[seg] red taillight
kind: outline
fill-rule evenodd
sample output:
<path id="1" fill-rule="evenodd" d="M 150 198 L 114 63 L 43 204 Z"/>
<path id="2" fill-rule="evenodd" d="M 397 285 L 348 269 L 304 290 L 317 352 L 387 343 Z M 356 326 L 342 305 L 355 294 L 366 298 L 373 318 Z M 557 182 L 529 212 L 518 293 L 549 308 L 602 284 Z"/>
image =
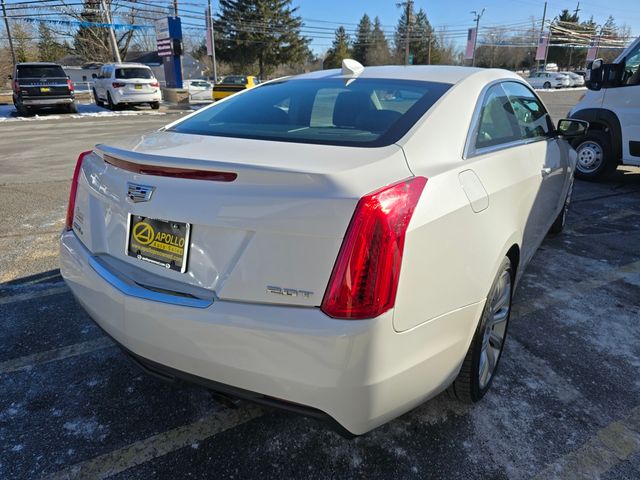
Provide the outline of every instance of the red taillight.
<path id="1" fill-rule="evenodd" d="M 159 88 L 159 82 L 151 82 L 149 85 L 152 87 Z"/>
<path id="2" fill-rule="evenodd" d="M 126 84 L 121 82 L 113 82 L 112 84 L 113 88 L 120 88 L 125 87 Z"/>
<path id="3" fill-rule="evenodd" d="M 20 85 L 18 80 L 14 80 L 13 83 L 13 90 L 15 93 L 19 93 L 20 91 Z"/>
<path id="4" fill-rule="evenodd" d="M 341 319 L 357 319 L 374 318 L 394 307 L 402 259 L 406 231 L 418 201 L 427 181 L 426 177 L 414 177 L 407 180 L 391 185 L 360 198 L 346 233 L 321 305 L 321 310 L 330 317 Z"/>
<path id="5" fill-rule="evenodd" d="M 79 175 L 81 170 L 84 157 L 92 153 L 92 151 L 85 151 L 80 154 L 77 161 L 74 172 L 71 185 L 65 226 L 66 230 L 71 230 L 72 228 L 74 215 L 76 195 L 77 194 L 78 182 Z"/>
<path id="6" fill-rule="evenodd" d="M 70 92 L 74 91 L 74 86 L 72 81 L 70 80 L 72 79 L 67 79 L 67 82 L 68 88 Z"/>

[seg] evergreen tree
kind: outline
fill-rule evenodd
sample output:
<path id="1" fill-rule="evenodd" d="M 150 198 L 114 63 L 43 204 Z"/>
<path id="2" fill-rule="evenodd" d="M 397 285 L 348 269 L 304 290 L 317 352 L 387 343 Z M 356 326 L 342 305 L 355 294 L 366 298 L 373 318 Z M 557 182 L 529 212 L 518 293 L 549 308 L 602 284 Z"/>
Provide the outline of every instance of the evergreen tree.
<path id="1" fill-rule="evenodd" d="M 42 22 L 38 26 L 39 41 L 38 42 L 38 53 L 39 61 L 49 61 L 51 62 L 56 61 L 68 53 L 68 51 L 63 44 L 60 43 L 55 40 L 52 30 L 46 23 Z"/>
<path id="2" fill-rule="evenodd" d="M 398 22 L 394 38 L 396 61 L 403 63 L 408 27 L 410 39 L 409 46 L 409 51 L 413 56 L 413 64 L 429 64 L 440 63 L 441 56 L 440 49 L 434 30 L 429 21 L 425 11 L 422 8 L 407 22 L 406 10 L 404 10 Z"/>
<path id="3" fill-rule="evenodd" d="M 349 47 L 350 42 L 350 38 L 342 25 L 336 31 L 332 47 L 329 51 L 324 63 L 324 68 L 338 68 L 342 65 L 342 60 L 350 57 L 351 51 Z"/>
<path id="4" fill-rule="evenodd" d="M 358 24 L 355 40 L 353 44 L 352 51 L 353 58 L 363 64 L 366 64 L 366 55 L 370 45 L 372 32 L 372 27 L 370 19 L 368 15 L 364 14 Z"/>
<path id="5" fill-rule="evenodd" d="M 366 65 L 383 65 L 391 63 L 391 55 L 388 42 L 383 32 L 379 18 L 377 16 L 374 21 L 374 26 L 371 35 L 371 42 L 366 54 Z"/>
<path id="6" fill-rule="evenodd" d="M 220 9 L 216 21 L 216 29 L 220 34 L 220 40 L 217 45 L 220 58 L 233 64 L 244 74 L 257 63 L 260 77 L 264 78 L 277 67 L 281 65 L 303 62 L 308 55 L 308 46 L 309 40 L 301 35 L 302 20 L 297 14 L 298 7 L 291 8 L 291 0 L 220 0 Z"/>

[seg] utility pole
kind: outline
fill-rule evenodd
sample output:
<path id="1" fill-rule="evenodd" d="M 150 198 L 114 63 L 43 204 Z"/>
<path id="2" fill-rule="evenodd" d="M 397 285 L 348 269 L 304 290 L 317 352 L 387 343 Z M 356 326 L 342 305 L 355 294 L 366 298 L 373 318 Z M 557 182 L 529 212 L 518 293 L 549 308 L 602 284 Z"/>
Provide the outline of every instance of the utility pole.
<path id="1" fill-rule="evenodd" d="M 177 17 L 178 17 L 178 0 L 173 0 L 174 16 Z"/>
<path id="2" fill-rule="evenodd" d="M 538 40 L 543 37 L 542 36 L 544 32 L 544 28 L 546 17 L 547 6 L 547 2 L 545 0 L 544 5 L 544 7 L 542 21 L 540 32 L 540 35 Z M 537 66 L 536 70 L 540 70 L 540 60 L 537 60 Z"/>
<path id="3" fill-rule="evenodd" d="M 406 34 L 405 43 L 405 55 L 404 64 L 409 65 L 410 42 L 411 38 L 411 29 L 413 10 L 413 0 L 406 0 L 406 21 L 405 36 Z"/>
<path id="4" fill-rule="evenodd" d="M 215 86 L 217 79 L 217 68 L 216 64 L 215 41 L 214 37 L 213 16 L 213 12 L 211 2 L 211 0 L 208 0 L 208 10 L 209 30 L 208 34 L 210 35 L 211 41 L 211 54 L 213 69 L 213 83 Z"/>
<path id="5" fill-rule="evenodd" d="M 5 6 L 5 0 L 0 0 L 1 5 L 6 29 L 7 33 L 8 40 L 11 53 L 13 65 L 17 64 L 16 63 L 16 59 L 14 47 L 13 45 L 11 33 Z"/>
<path id="6" fill-rule="evenodd" d="M 432 38 L 430 35 L 428 38 L 428 50 L 427 61 L 427 65 L 431 65 L 431 54 Z"/>
<path id="7" fill-rule="evenodd" d="M 547 66 L 547 62 L 549 49 L 552 39 L 552 28 L 551 28 L 553 23 L 558 17 L 556 16 L 551 22 L 549 27 L 549 31 L 547 43 L 545 51 L 544 64 L 544 70 L 546 70 Z"/>
<path id="8" fill-rule="evenodd" d="M 113 55 L 116 62 L 120 63 L 122 62 L 116 38 L 111 15 L 110 11 L 107 7 L 106 0 L 101 0 L 101 4 L 106 20 L 109 25 L 109 37 Z"/>
<path id="9" fill-rule="evenodd" d="M 574 11 L 574 17 L 576 18 L 576 22 L 577 22 L 579 10 L 580 11 L 582 10 L 579 8 L 580 4 L 578 1 L 576 9 Z"/>
<path id="10" fill-rule="evenodd" d="M 474 19 L 476 23 L 476 28 L 473 48 L 472 65 L 473 66 L 475 66 L 476 56 L 476 51 L 477 41 L 479 34 L 479 23 L 485 11 L 485 7 L 478 15 L 477 11 L 473 11 L 471 12 L 475 17 Z"/>

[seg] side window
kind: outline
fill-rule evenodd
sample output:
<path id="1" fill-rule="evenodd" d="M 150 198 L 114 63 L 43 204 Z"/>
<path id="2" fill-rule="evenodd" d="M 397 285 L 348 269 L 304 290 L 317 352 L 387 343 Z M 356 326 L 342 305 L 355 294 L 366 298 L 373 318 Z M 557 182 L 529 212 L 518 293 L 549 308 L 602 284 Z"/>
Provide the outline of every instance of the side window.
<path id="1" fill-rule="evenodd" d="M 484 97 L 481 109 L 475 145 L 476 149 L 495 146 L 515 141 L 521 138 L 516 119 L 509 99 L 499 83 L 489 88 Z"/>
<path id="2" fill-rule="evenodd" d="M 514 82 L 504 82 L 502 85 L 508 97 L 517 120 L 521 138 L 528 139 L 544 138 L 548 136 L 553 126 L 549 116 L 546 110 L 542 104 L 537 98 L 525 85 Z"/>
<path id="3" fill-rule="evenodd" d="M 622 81 L 623 85 L 640 85 L 640 42 L 635 48 L 635 50 L 631 51 L 627 56 L 625 62 L 625 69 Z"/>

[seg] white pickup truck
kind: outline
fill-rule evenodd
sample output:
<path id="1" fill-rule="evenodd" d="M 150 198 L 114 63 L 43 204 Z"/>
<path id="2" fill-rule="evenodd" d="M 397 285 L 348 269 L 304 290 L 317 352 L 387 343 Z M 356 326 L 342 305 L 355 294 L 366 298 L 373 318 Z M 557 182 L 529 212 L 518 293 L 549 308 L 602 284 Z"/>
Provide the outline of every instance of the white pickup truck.
<path id="1" fill-rule="evenodd" d="M 596 59 L 587 70 L 586 85 L 589 90 L 581 100 L 568 114 L 572 118 L 589 121 L 590 125 L 587 135 L 573 142 L 578 154 L 578 162 L 576 168 L 576 177 L 588 180 L 595 180 L 603 178 L 620 164 L 640 166 L 640 36 L 611 64 L 604 64 L 601 59 Z"/>

